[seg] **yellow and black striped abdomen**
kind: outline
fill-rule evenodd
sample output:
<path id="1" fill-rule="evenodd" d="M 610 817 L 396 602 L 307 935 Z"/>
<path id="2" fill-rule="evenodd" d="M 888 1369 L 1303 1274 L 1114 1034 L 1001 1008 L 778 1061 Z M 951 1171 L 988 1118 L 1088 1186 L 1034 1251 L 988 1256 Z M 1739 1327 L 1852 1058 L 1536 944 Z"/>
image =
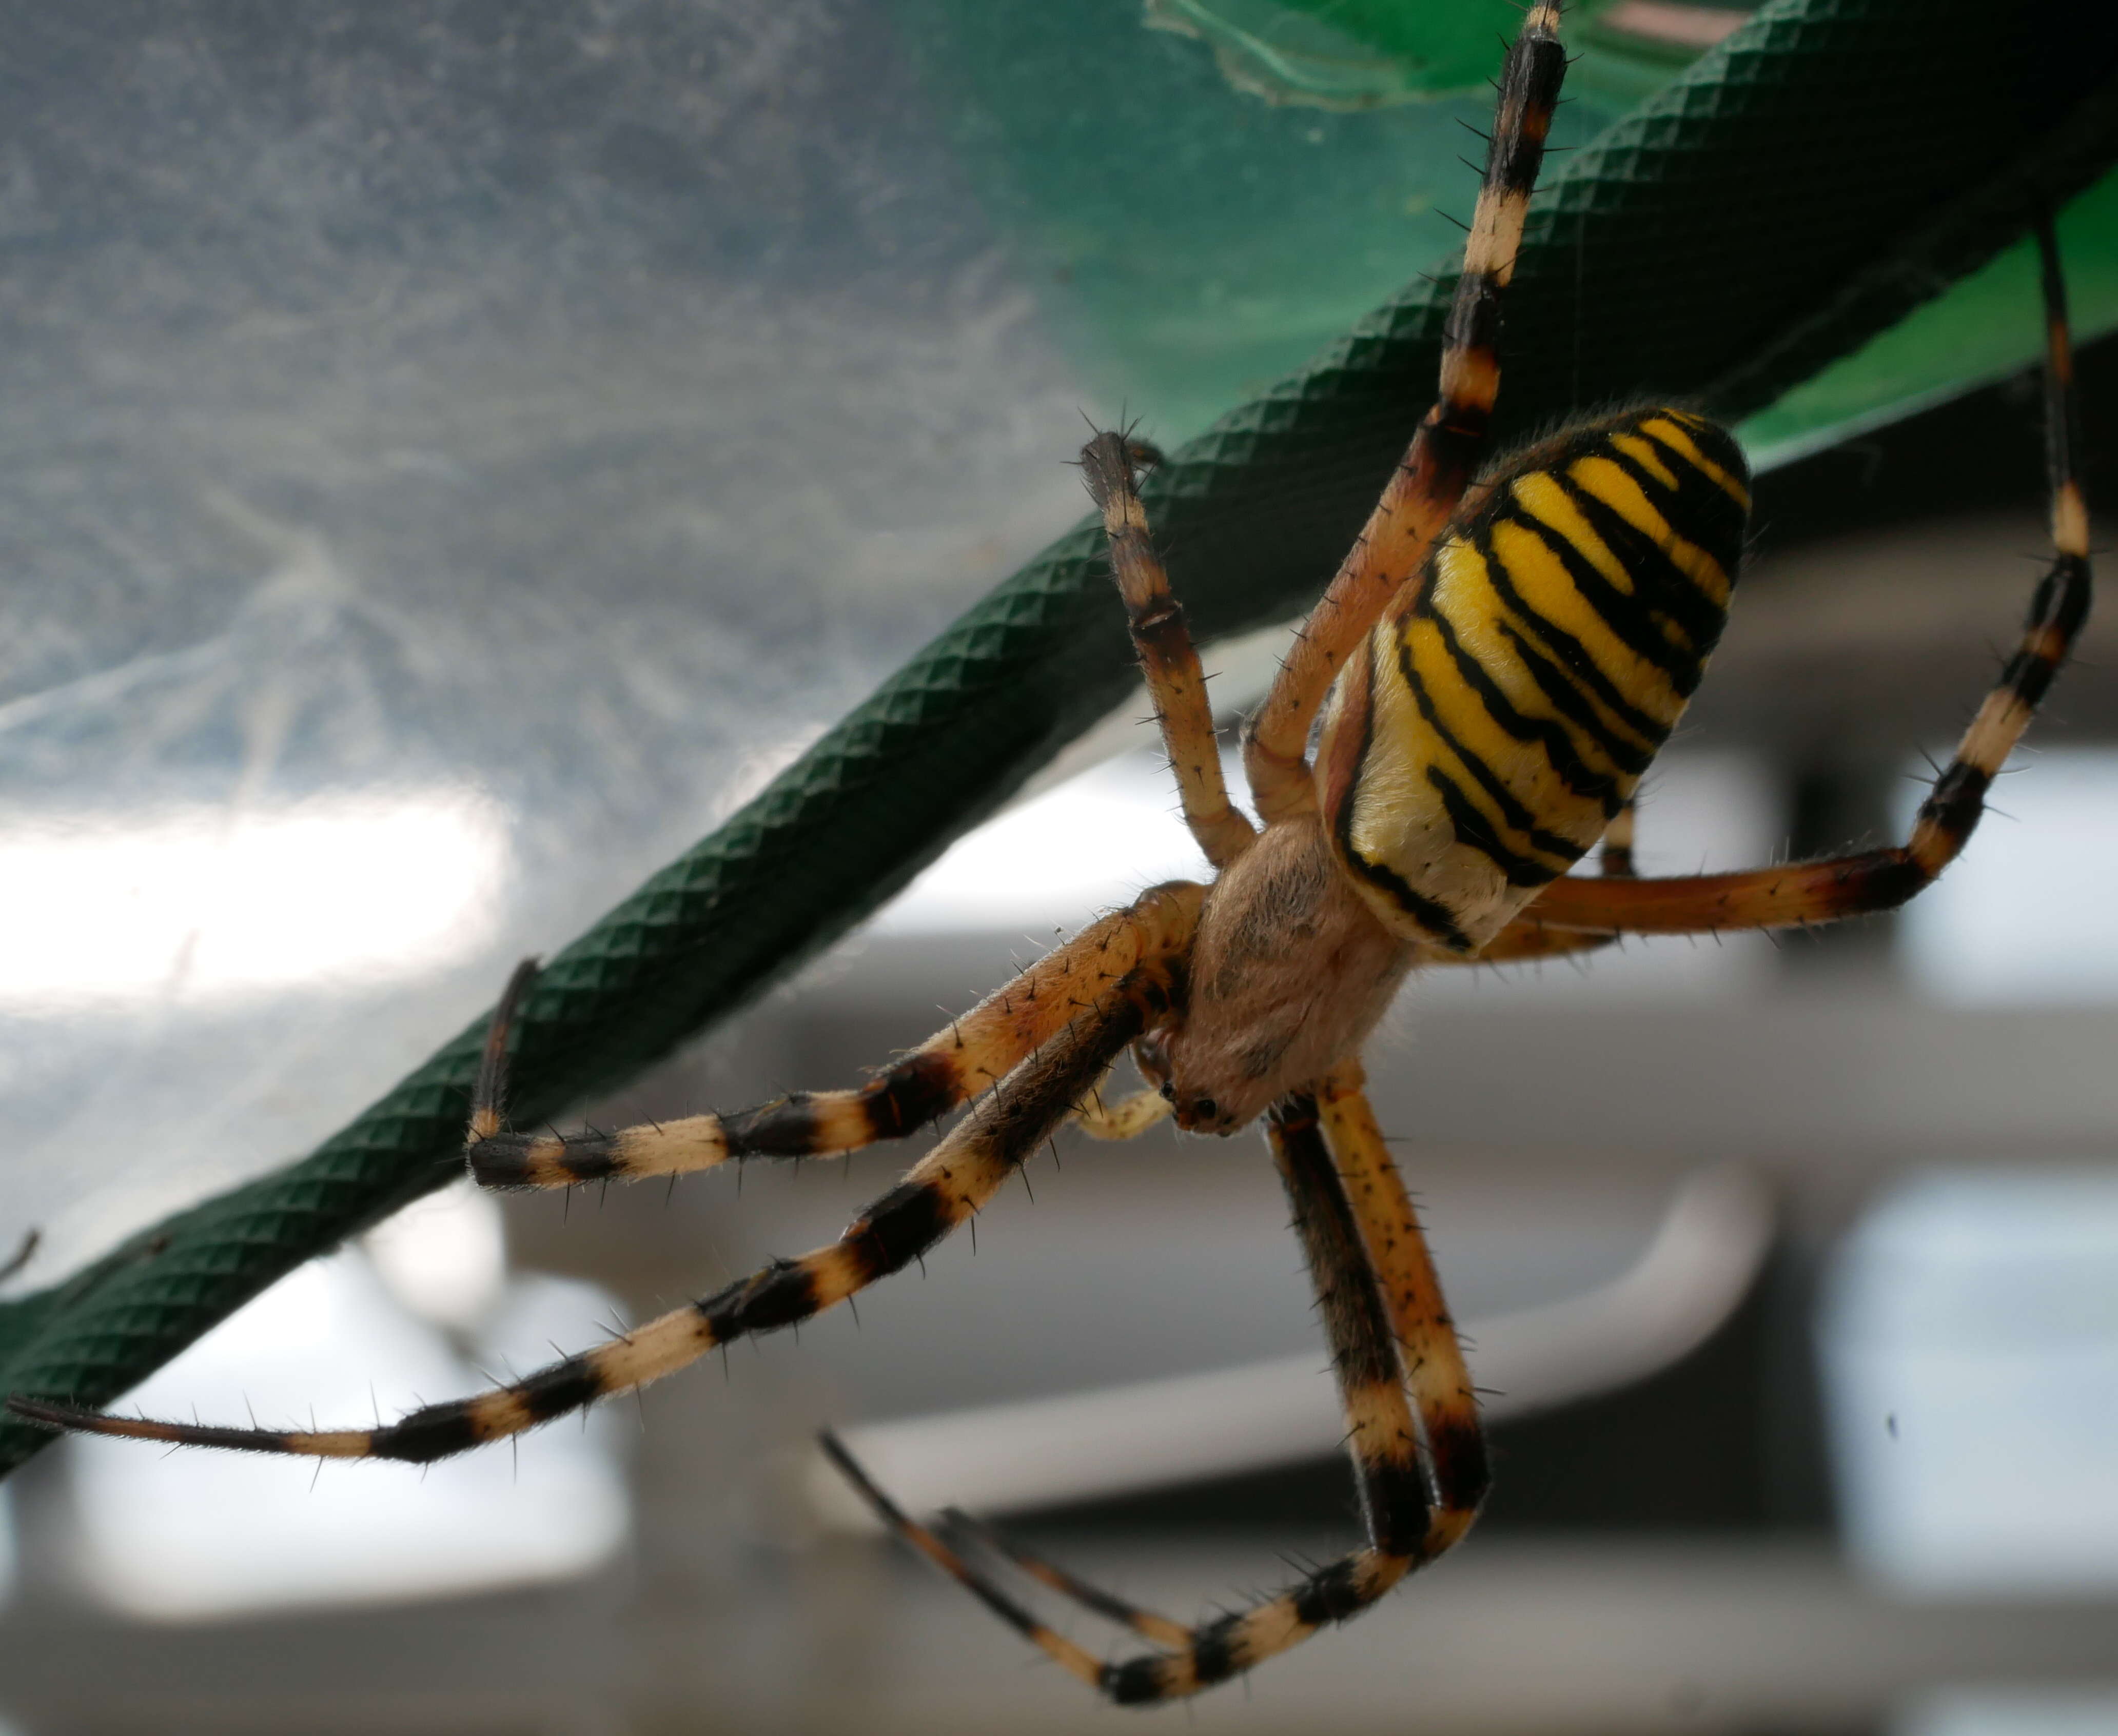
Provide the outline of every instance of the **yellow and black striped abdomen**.
<path id="1" fill-rule="evenodd" d="M 1687 412 L 1651 407 L 1571 429 L 1512 459 L 1495 475 L 1476 510 L 1437 544 L 1420 584 L 1385 616 L 1335 683 L 1318 771 L 1320 796 L 1342 860 L 1384 921 L 1405 937 L 1473 952 L 1598 839 L 1680 717 L 1723 628 L 1748 518 L 1748 469 L 1734 441 L 1720 427 Z"/>

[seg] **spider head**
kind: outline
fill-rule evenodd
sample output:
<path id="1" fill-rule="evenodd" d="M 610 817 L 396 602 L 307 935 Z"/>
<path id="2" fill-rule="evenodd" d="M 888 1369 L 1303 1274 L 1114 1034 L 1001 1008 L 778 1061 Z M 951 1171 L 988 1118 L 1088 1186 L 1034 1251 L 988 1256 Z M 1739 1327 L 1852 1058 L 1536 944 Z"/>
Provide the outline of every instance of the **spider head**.
<path id="1" fill-rule="evenodd" d="M 1191 950 L 1184 1014 L 1167 1031 L 1165 1091 L 1179 1125 L 1191 1132 L 1225 1135 L 1241 1129 L 1292 1089 L 1311 1082 L 1358 1048 L 1382 1014 L 1408 963 L 1409 953 L 1374 916 L 1336 864 L 1318 820 L 1310 817 L 1274 824 L 1224 872 L 1209 893 Z"/>
<path id="2" fill-rule="evenodd" d="M 1187 1097 L 1179 1097 L 1173 1084 L 1164 1086 L 1163 1093 L 1175 1104 L 1173 1120 L 1186 1131 L 1224 1136 L 1238 1129 L 1242 1123 L 1225 1119 L 1218 1099 L 1200 1093 Z"/>

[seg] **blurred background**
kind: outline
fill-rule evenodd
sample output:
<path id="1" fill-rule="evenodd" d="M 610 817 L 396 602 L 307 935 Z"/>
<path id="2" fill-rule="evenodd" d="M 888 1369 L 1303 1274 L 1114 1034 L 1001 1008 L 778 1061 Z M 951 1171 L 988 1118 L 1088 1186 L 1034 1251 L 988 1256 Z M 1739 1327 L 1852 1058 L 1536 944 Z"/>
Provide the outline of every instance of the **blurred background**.
<path id="1" fill-rule="evenodd" d="M 613 0 L 291 8 L 97 2 L 10 7 L 1 184 L 0 1091 L 7 1133 L 4 1240 L 42 1235 L 13 1292 L 44 1286 L 175 1207 L 303 1152 L 487 1003 L 516 957 L 553 948 L 734 807 L 955 612 L 1078 518 L 1080 419 L 1131 414 L 1171 443 L 1288 369 L 1451 247 L 1475 179 L 1455 159 L 1513 10 L 1464 5 L 1408 45 L 1362 10 L 1209 0 L 980 8 L 953 0 Z M 1408 988 L 1368 1064 L 1488 1394 L 1499 1484 L 1471 1544 L 1365 1619 L 1180 1714 L 1205 1729 L 2049 1736 L 2118 1729 L 2118 706 L 2097 625 L 1965 861 L 1906 914 L 1812 936 L 1634 945 L 1570 966 L 1436 974 Z M 963 1240 L 846 1313 L 499 1450 L 419 1471 L 67 1443 L 0 1486 L 0 1730 L 76 1733 L 1071 1729 L 1109 1716 L 952 1587 L 858 1527 L 807 1446 L 831 1422 L 913 1502 L 964 1499 L 1126 1594 L 1186 1618 L 1242 1600 L 1357 1535 L 1305 1279 L 1261 1143 L 1180 1141 L 1164 1130 L 1129 1147 L 1062 1138 Z M 2018 252 L 1743 430 L 1760 463 L 1757 557 L 1713 680 L 1645 790 L 1643 870 L 1738 866 L 1895 836 L 2011 636 L 2042 547 L 2034 293 Z M 132 1396 L 150 1412 L 349 1422 L 469 1390 L 829 1236 L 903 1164 L 887 1152 L 571 1200 L 440 1194 L 262 1295 Z M 1129 704 L 871 926 L 724 1033 L 586 1112 L 598 1125 L 738 1105 L 857 1077 L 1097 910 L 1196 863 L 1139 719 Z M 1560 144 L 1588 137 L 1740 21 L 1740 12 L 1627 1 L 1583 10 Z M 2083 335 L 2118 324 L 2110 186 L 2067 215 Z M 2118 344 L 2083 353 L 2092 500 L 2112 493 Z M 1264 690 L 1279 637 L 1211 648 L 1229 723 Z"/>

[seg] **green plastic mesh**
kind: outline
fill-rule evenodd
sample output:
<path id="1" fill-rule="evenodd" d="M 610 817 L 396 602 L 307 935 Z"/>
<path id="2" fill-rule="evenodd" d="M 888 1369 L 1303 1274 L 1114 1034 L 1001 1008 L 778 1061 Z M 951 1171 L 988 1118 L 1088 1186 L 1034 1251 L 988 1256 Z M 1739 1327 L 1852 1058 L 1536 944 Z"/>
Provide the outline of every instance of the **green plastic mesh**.
<path id="1" fill-rule="evenodd" d="M 1579 408 L 1646 393 L 1695 396 L 1732 417 L 1758 409 L 1881 330 L 2020 234 L 2032 200 L 2071 196 L 2118 159 L 2118 39 L 2086 9 L 1962 0 L 1780 0 L 1552 176 L 1538 196 L 1509 310 L 1501 433 L 1516 436 Z M 972 608 L 739 813 L 553 959 L 523 1016 L 516 1109 L 533 1121 L 611 1087 L 711 1025 L 858 922 L 1130 690 L 1133 665 L 1094 533 L 1084 523 Z M 454 1175 L 478 1033 L 467 1030 L 307 1159 L 175 1215 L 59 1285 L 0 1309 L 0 1387 L 107 1403 L 279 1277 Z M 1394 299 L 1305 369 L 1225 417 L 1154 478 L 1147 498 L 1196 630 L 1209 640 L 1291 616 L 1320 588 L 1373 500 L 1431 395 L 1450 284 L 1446 276 Z M 49 1437 L 14 1424 L 0 1427 L 0 1469 L 20 1461 Z"/>

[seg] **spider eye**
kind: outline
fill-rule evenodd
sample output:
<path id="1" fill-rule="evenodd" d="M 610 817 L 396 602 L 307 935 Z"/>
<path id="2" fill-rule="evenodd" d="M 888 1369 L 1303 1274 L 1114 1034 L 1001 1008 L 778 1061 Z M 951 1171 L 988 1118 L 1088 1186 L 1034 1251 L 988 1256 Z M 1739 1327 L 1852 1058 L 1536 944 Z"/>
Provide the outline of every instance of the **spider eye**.
<path id="1" fill-rule="evenodd" d="M 1176 1100 L 1176 1093 L 1173 1083 L 1165 1079 L 1159 1087 L 1159 1092 L 1163 1098 L 1173 1103 Z"/>
<path id="2" fill-rule="evenodd" d="M 1219 1111 L 1216 1101 L 1209 1097 L 1203 1097 L 1195 1100 L 1192 1106 L 1194 1119 L 1209 1121 L 1219 1118 Z"/>

